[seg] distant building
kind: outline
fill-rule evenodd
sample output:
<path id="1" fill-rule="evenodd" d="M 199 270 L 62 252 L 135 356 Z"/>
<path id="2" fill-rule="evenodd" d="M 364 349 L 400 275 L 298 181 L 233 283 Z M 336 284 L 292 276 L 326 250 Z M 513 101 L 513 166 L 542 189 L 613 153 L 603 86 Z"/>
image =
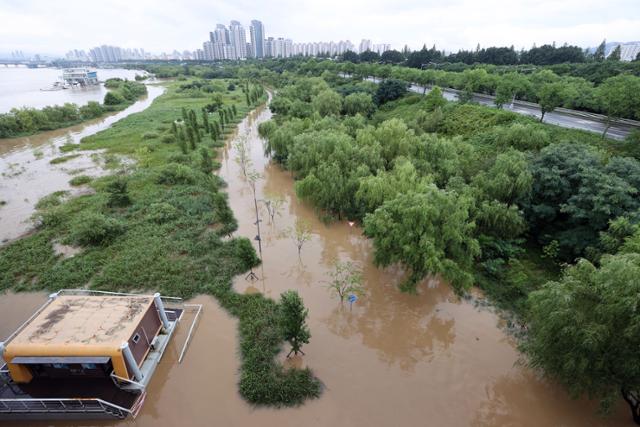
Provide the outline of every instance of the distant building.
<path id="1" fill-rule="evenodd" d="M 367 39 L 362 39 L 359 46 L 359 53 L 362 53 L 366 51 L 371 50 L 371 40 Z"/>
<path id="2" fill-rule="evenodd" d="M 632 42 L 626 43 L 621 44 L 621 60 L 626 61 L 631 61 L 635 60 L 637 56 L 640 52 L 640 42 Z"/>
<path id="3" fill-rule="evenodd" d="M 231 21 L 229 32 L 231 44 L 233 46 L 235 57 L 230 59 L 243 59 L 247 58 L 246 43 L 246 34 L 244 29 L 241 24 L 237 21 Z"/>
<path id="4" fill-rule="evenodd" d="M 253 53 L 252 57 L 257 58 L 265 58 L 265 45 L 264 47 L 265 38 L 264 27 L 261 21 L 256 20 L 252 20 L 250 28 L 250 40 L 252 47 Z"/>

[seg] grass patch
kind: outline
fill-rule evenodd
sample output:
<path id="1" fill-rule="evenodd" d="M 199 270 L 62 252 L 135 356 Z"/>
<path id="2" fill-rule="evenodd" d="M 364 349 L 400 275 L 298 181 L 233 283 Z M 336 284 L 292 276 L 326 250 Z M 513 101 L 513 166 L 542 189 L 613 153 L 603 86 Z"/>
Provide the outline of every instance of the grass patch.
<path id="1" fill-rule="evenodd" d="M 68 182 L 72 186 L 78 186 L 87 184 L 93 180 L 94 179 L 89 176 L 85 175 L 80 175 L 73 178 Z"/>
<path id="2" fill-rule="evenodd" d="M 105 149 L 106 159 L 132 158 L 136 165 L 127 169 L 126 186 L 113 184 L 122 179 L 121 175 L 96 178 L 91 182 L 96 193 L 62 201 L 63 193 L 40 202 L 34 219 L 38 225 L 36 232 L 0 249 L 0 290 L 53 290 L 82 287 L 113 291 L 138 291 L 143 289 L 186 298 L 203 293 L 212 294 L 228 312 L 239 319 L 241 369 L 239 388 L 241 394 L 248 402 L 258 405 L 287 406 L 296 405 L 321 394 L 321 384 L 309 369 L 286 369 L 275 359 L 284 344 L 277 320 L 279 303 L 261 295 L 240 295 L 232 289 L 232 278 L 257 265 L 259 261 L 249 240 L 245 238 L 225 238 L 238 228 L 220 178 L 203 170 L 201 150 L 206 149 L 215 158 L 215 147 L 223 144 L 206 133 L 195 149 L 183 154 L 178 144 L 149 141 L 143 134 L 181 117 L 182 107 L 195 110 L 201 125 L 201 108 L 210 102 L 210 97 L 176 92 L 177 83 L 169 83 L 167 93 L 156 99 L 148 109 L 121 120 L 108 129 L 81 141 L 82 149 Z M 83 246 L 83 251 L 74 257 L 65 259 L 55 254 L 52 247 L 54 240 Z M 232 123 L 237 123 L 250 109 L 244 104 L 236 103 L 238 114 Z M 127 203 L 112 204 L 114 190 L 128 197 Z M 241 93 L 239 89 L 222 96 L 228 106 Z M 228 80 L 221 80 L 226 87 Z"/>
<path id="3" fill-rule="evenodd" d="M 79 144 L 71 143 L 67 143 L 59 147 L 59 149 L 62 153 L 66 153 L 77 149 L 81 146 Z"/>
<path id="4" fill-rule="evenodd" d="M 52 159 L 49 163 L 52 164 L 58 164 L 63 163 L 76 158 L 80 156 L 80 154 L 75 154 L 71 155 L 63 156 Z"/>

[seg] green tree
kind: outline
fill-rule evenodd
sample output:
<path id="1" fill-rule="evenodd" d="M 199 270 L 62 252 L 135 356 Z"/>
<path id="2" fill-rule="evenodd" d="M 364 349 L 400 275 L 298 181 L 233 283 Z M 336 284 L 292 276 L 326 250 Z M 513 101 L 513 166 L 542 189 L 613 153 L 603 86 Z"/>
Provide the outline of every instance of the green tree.
<path id="1" fill-rule="evenodd" d="M 341 304 L 349 294 L 362 295 L 364 294 L 364 288 L 362 284 L 362 272 L 357 269 L 356 265 L 349 261 L 343 262 L 336 260 L 334 264 L 334 270 L 329 273 L 330 279 L 328 282 L 327 288 L 340 299 Z"/>
<path id="2" fill-rule="evenodd" d="M 604 61 L 605 58 L 606 40 L 603 40 L 599 46 L 597 48 L 593 55 L 593 59 L 596 61 L 600 62 Z"/>
<path id="3" fill-rule="evenodd" d="M 374 241 L 374 260 L 377 265 L 386 266 L 398 262 L 406 266 L 410 271 L 409 277 L 400 287 L 404 290 L 413 291 L 418 281 L 430 274 L 439 274 L 457 289 L 466 288 L 472 284 L 474 278 L 470 272 L 474 259 L 480 255 L 479 243 L 472 237 L 475 226 L 468 216 L 472 201 L 468 198 L 430 185 L 421 192 L 409 192 L 387 201 L 373 213 L 366 216 L 364 222 L 364 233 Z"/>
<path id="4" fill-rule="evenodd" d="M 312 103 L 315 110 L 322 116 L 339 115 L 342 108 L 342 97 L 336 92 L 332 90 L 326 90 L 321 92 L 314 98 Z"/>
<path id="5" fill-rule="evenodd" d="M 291 345 L 291 349 L 287 356 L 288 358 L 293 352 L 296 356 L 298 353 L 305 354 L 301 349 L 303 345 L 309 343 L 311 335 L 306 322 L 308 315 L 308 310 L 304 306 L 303 300 L 295 290 L 289 290 L 281 293 L 280 308 L 280 325 L 284 340 L 286 340 Z"/>
<path id="6" fill-rule="evenodd" d="M 634 421 L 640 425 L 640 367 L 637 350 L 640 346 L 640 313 L 638 309 L 638 296 L 640 292 L 640 253 L 630 253 L 603 257 L 600 268 L 585 260 L 567 269 L 560 281 L 550 282 L 529 295 L 530 310 L 528 336 L 523 348 L 528 355 L 530 365 L 566 386 L 570 393 L 576 397 L 583 395 L 599 398 L 604 409 L 609 409 L 621 394 L 629 405 Z"/>
<path id="7" fill-rule="evenodd" d="M 551 112 L 556 108 L 562 106 L 565 100 L 563 89 L 563 85 L 560 83 L 545 83 L 540 88 L 537 94 L 538 100 L 541 110 L 540 122 L 542 122 L 546 113 Z"/>
<path id="8" fill-rule="evenodd" d="M 598 99 L 602 109 L 607 116 L 607 121 L 602 136 L 604 138 L 614 119 L 626 117 L 629 118 L 640 118 L 640 77 L 629 75 L 618 75 L 607 79 L 603 84 L 598 87 Z"/>
<path id="9" fill-rule="evenodd" d="M 407 88 L 408 86 L 406 82 L 401 80 L 395 79 L 386 79 L 379 84 L 375 95 L 375 100 L 378 105 L 381 105 L 387 102 L 395 100 L 403 96 L 407 93 Z"/>
<path id="10" fill-rule="evenodd" d="M 431 90 L 425 97 L 425 102 L 426 110 L 431 112 L 437 109 L 445 106 L 447 101 L 443 96 L 442 91 L 439 86 L 434 86 Z"/>
<path id="11" fill-rule="evenodd" d="M 343 110 L 346 115 L 353 115 L 360 114 L 364 116 L 368 116 L 372 114 L 375 110 L 375 105 L 373 102 L 372 96 L 369 94 L 361 92 L 356 92 L 358 93 L 353 93 L 345 97 L 343 103 Z"/>
<path id="12" fill-rule="evenodd" d="M 620 61 L 621 57 L 621 45 L 617 45 L 607 58 L 608 61 Z"/>

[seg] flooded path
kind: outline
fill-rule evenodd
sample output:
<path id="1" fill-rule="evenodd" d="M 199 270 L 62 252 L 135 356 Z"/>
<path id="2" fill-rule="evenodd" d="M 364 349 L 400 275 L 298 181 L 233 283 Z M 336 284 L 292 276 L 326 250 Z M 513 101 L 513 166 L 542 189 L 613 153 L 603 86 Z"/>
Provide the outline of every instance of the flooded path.
<path id="1" fill-rule="evenodd" d="M 66 144 L 79 144 L 81 139 L 105 129 L 129 115 L 146 109 L 164 90 L 162 86 L 147 85 L 148 95 L 124 110 L 71 127 L 36 134 L 31 136 L 11 139 L 0 139 L 0 245 L 25 234 L 31 227 L 29 219 L 35 211 L 35 206 L 40 198 L 57 191 L 71 191 L 72 196 L 88 189 L 85 188 L 72 188 L 68 182 L 75 175 L 83 175 L 98 176 L 107 173 L 103 167 L 105 159 L 100 155 L 100 151 L 92 150 L 87 151 L 75 150 L 64 153 L 59 148 Z M 50 163 L 52 159 L 79 154 L 79 156 L 57 164 Z"/>
<path id="2" fill-rule="evenodd" d="M 529 370 L 517 365 L 519 355 L 512 340 L 498 327 L 499 318 L 489 310 L 476 308 L 473 303 L 458 298 L 447 285 L 432 280 L 419 285 L 419 295 L 405 295 L 395 288 L 402 273 L 393 269 L 379 270 L 372 265 L 372 246 L 357 227 L 339 221 L 328 225 L 319 221 L 313 209 L 297 200 L 290 175 L 264 157 L 262 143 L 257 134 L 257 124 L 269 118 L 271 113 L 263 107 L 243 121 L 238 130 L 238 138 L 246 137 L 251 147 L 252 168 L 263 175 L 256 185 L 258 199 L 281 196 L 285 202 L 272 225 L 265 210 L 261 214 L 263 265 L 254 270 L 261 280 L 252 283 L 236 277 L 234 285 L 238 292 L 260 292 L 275 299 L 285 289 L 297 289 L 309 309 L 312 340 L 304 349 L 307 355 L 284 363 L 311 367 L 326 387 L 321 397 L 296 408 L 276 409 L 251 407 L 242 400 L 237 391 L 239 361 L 236 320 L 225 313 L 210 296 L 199 296 L 196 301 L 204 304 L 204 312 L 182 365 L 177 364 L 177 354 L 189 323 L 183 323 L 153 378 L 144 407 L 135 421 L 31 424 L 41 426 L 115 425 L 144 427 L 205 426 L 401 426 L 633 426 L 626 407 L 619 405 L 610 418 L 598 418 L 593 402 L 571 400 L 561 388 L 539 379 Z M 235 160 L 235 150 L 230 143 L 222 153 L 220 174 L 228 183 L 229 201 L 239 222 L 238 234 L 252 239 L 256 234 L 253 194 Z M 366 293 L 350 308 L 331 297 L 324 284 L 336 258 L 353 261 L 363 269 Z M 12 295 L 0 296 L 0 333 L 5 336 L 12 330 L 4 323 L 5 311 L 26 318 L 30 309 L 46 299 L 42 294 Z M 307 221 L 312 228 L 312 238 L 303 247 L 300 259 L 293 241 L 284 232 L 299 219 Z M 18 303 L 25 307 L 21 313 L 14 313 Z"/>

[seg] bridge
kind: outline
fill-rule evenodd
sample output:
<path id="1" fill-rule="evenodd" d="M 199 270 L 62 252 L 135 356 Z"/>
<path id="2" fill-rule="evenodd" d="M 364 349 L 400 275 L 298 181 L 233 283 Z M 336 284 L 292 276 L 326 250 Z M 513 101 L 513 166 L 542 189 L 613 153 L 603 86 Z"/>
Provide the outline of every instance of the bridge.
<path id="1" fill-rule="evenodd" d="M 12 66 L 16 67 L 21 66 L 25 66 L 29 68 L 35 68 L 50 66 L 50 62 L 41 60 L 37 61 L 36 60 L 16 59 L 0 59 L 0 66 L 8 67 Z"/>

